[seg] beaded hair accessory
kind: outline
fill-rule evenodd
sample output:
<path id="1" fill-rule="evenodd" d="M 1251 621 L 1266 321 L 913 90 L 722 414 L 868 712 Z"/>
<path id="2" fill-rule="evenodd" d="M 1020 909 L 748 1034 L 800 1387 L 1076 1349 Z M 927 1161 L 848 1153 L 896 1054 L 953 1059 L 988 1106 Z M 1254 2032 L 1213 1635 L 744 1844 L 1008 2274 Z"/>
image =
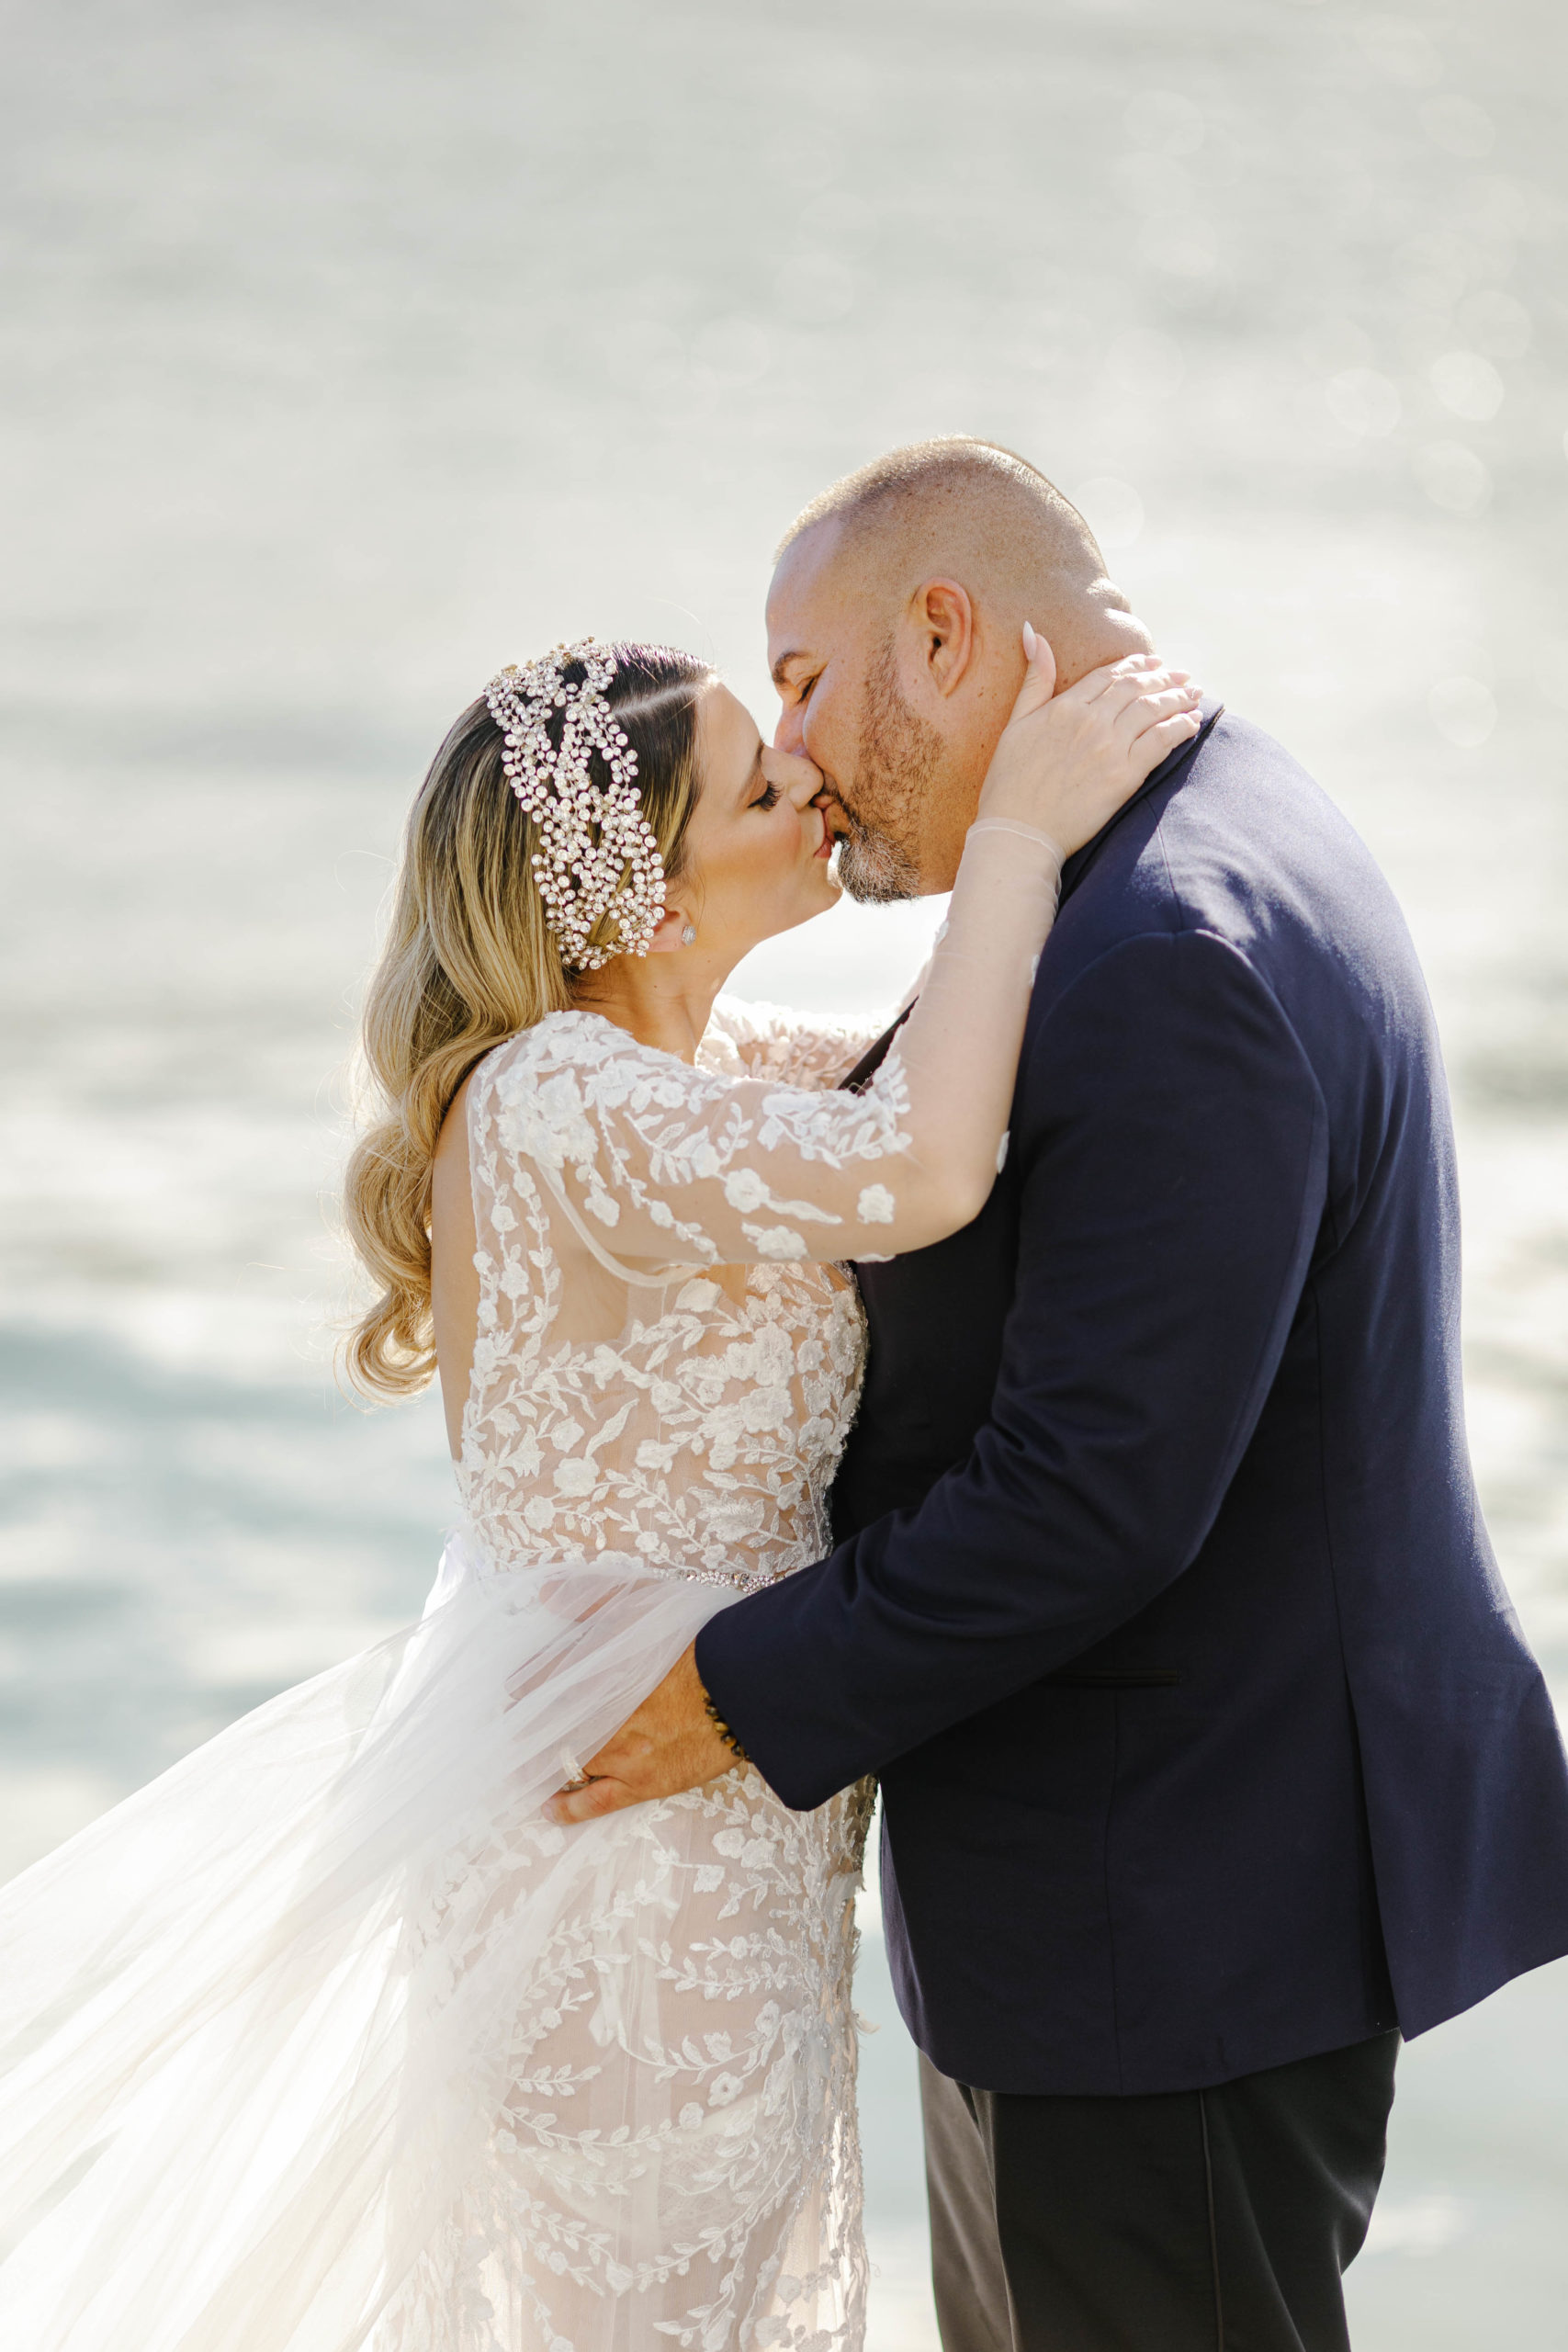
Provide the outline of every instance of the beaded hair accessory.
<path id="1" fill-rule="evenodd" d="M 590 638 L 523 666 L 508 665 L 486 688 L 486 701 L 503 739 L 502 765 L 512 790 L 538 828 L 540 840 L 531 863 L 548 927 L 568 969 L 595 970 L 617 954 L 645 955 L 665 907 L 665 876 L 656 836 L 642 811 L 636 786 L 637 758 L 604 695 L 617 667 L 612 655 Z M 592 945 L 592 933 L 612 910 L 619 931 L 615 944 Z M 550 739 L 549 721 L 556 711 L 563 713 L 558 748 Z M 563 672 L 577 663 L 586 672 L 580 684 L 565 684 Z M 595 755 L 608 773 L 608 782 L 594 779 Z"/>

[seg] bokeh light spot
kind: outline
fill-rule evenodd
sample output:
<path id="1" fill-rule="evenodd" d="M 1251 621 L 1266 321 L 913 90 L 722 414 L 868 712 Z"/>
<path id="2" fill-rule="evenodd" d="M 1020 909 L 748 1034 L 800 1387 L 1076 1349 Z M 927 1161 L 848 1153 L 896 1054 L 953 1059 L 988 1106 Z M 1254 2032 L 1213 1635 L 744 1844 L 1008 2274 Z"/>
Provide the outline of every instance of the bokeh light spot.
<path id="1" fill-rule="evenodd" d="M 1325 398 L 1331 413 L 1345 429 L 1363 437 L 1382 437 L 1393 432 L 1401 418 L 1402 405 L 1396 387 L 1382 375 L 1368 368 L 1351 368 L 1333 376 L 1325 388 Z"/>
<path id="2" fill-rule="evenodd" d="M 1435 727 L 1447 741 L 1463 749 L 1477 748 L 1489 738 L 1497 721 L 1497 707 L 1489 687 L 1479 679 L 1464 675 L 1455 675 L 1438 681 L 1428 695 L 1428 710 Z"/>
<path id="3" fill-rule="evenodd" d="M 1529 312 L 1520 301 L 1500 289 L 1487 288 L 1470 295 L 1458 308 L 1458 322 L 1474 348 L 1494 361 L 1520 358 L 1529 350 L 1533 338 L 1533 323 Z"/>
<path id="4" fill-rule="evenodd" d="M 1491 477 L 1483 462 L 1467 446 L 1450 440 L 1418 446 L 1413 459 L 1416 478 L 1428 498 L 1445 510 L 1461 514 L 1473 514 L 1483 511 L 1491 497 Z"/>
<path id="5" fill-rule="evenodd" d="M 1218 259 L 1213 234 L 1202 222 L 1192 222 L 1171 228 L 1152 221 L 1140 243 L 1140 256 L 1147 266 L 1179 282 L 1199 283 L 1213 276 Z"/>
<path id="6" fill-rule="evenodd" d="M 1429 378 L 1438 398 L 1453 414 L 1472 422 L 1489 422 L 1499 411 L 1505 397 L 1505 386 L 1491 362 L 1475 352 L 1458 350 L 1441 356 L 1430 368 Z"/>

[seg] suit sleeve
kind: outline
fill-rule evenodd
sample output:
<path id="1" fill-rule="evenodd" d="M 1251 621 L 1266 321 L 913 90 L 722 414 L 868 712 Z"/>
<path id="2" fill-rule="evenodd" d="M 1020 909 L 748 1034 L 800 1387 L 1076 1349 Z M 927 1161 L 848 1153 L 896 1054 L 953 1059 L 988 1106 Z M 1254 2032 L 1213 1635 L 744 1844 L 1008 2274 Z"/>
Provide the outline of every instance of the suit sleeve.
<path id="1" fill-rule="evenodd" d="M 784 1802 L 801 1810 L 1076 1657 L 1142 1610 L 1193 1562 L 1256 1424 L 1288 1334 L 1325 1210 L 1327 1120 L 1316 1081 L 1280 1006 L 1234 947 L 1207 933 L 1188 932 L 1124 941 L 1080 976 L 1029 1035 L 1015 1103 L 1013 1146 L 1024 1155 L 1018 1276 L 991 1411 L 965 1461 L 939 1478 L 919 1509 L 876 1521 L 823 1561 L 719 1613 L 698 1637 L 698 1667 L 721 1714 Z"/>

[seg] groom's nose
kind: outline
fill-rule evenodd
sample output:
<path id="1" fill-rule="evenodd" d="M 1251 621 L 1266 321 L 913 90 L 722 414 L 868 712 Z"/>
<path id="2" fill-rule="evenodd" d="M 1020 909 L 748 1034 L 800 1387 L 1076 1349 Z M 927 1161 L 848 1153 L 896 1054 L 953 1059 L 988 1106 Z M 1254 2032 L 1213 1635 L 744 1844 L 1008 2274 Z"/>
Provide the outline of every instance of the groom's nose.
<path id="1" fill-rule="evenodd" d="M 809 761 L 796 753 L 791 753 L 783 758 L 778 757 L 779 748 L 775 743 L 771 779 L 782 787 L 797 809 L 804 809 L 823 789 L 823 780 L 819 772 Z"/>
<path id="2" fill-rule="evenodd" d="M 782 708 L 775 729 L 773 746 L 778 751 L 795 757 L 807 757 L 804 707 L 796 701 Z"/>

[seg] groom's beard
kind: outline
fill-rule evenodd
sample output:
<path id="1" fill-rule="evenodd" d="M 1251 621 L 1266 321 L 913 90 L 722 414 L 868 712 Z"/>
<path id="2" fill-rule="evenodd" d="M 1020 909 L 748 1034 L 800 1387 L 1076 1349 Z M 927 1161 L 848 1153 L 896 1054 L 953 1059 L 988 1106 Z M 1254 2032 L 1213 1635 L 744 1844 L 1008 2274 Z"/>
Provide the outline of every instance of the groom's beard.
<path id="1" fill-rule="evenodd" d="M 886 903 L 922 896 L 921 868 L 918 854 L 924 799 L 941 757 L 943 738 L 905 701 L 898 685 L 895 646 L 890 639 L 868 673 L 856 763 L 853 803 L 839 796 L 843 828 L 838 853 L 838 876 L 848 895 L 862 903 Z"/>

